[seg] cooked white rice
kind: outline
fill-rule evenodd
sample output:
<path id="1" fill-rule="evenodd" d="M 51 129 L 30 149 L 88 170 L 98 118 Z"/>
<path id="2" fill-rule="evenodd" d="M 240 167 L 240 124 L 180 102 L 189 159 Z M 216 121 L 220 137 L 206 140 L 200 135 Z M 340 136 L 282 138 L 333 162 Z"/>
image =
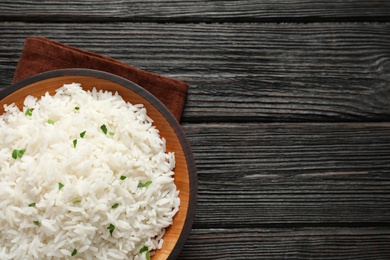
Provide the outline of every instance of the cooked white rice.
<path id="1" fill-rule="evenodd" d="M 147 259 L 147 252 L 139 253 L 146 246 L 152 256 L 154 250 L 161 248 L 166 227 L 172 224 L 172 219 L 178 210 L 180 202 L 173 177 L 175 162 L 174 154 L 166 151 L 165 140 L 159 136 L 159 131 L 155 128 L 142 105 L 134 105 L 127 103 L 116 93 L 96 91 L 85 92 L 79 84 L 74 83 L 58 88 L 54 97 L 47 94 L 39 99 L 30 96 L 25 99 L 23 112 L 13 104 L 5 107 L 5 112 L 0 119 L 0 259 Z M 80 136 L 85 130 L 85 136 Z M 103 132 L 105 125 L 107 132 Z"/>

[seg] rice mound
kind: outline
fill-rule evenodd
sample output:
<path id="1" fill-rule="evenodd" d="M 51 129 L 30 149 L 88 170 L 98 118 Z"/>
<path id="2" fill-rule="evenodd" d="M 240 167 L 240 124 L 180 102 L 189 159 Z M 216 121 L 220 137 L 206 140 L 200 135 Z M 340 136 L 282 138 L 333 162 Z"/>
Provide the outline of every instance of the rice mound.
<path id="1" fill-rule="evenodd" d="M 14 104 L 6 105 L 4 114 L 0 118 L 0 259 L 146 259 L 162 246 L 165 228 L 172 224 L 173 217 L 178 210 L 180 202 L 173 177 L 175 162 L 174 154 L 166 151 L 165 139 L 160 137 L 159 132 L 152 124 L 152 119 L 148 117 L 142 105 L 134 105 L 127 103 L 116 93 L 98 91 L 94 89 L 87 92 L 82 89 L 80 84 L 74 83 L 64 85 L 52 96 L 47 93 L 39 99 L 29 96 L 25 99 L 23 111 L 19 110 Z"/>

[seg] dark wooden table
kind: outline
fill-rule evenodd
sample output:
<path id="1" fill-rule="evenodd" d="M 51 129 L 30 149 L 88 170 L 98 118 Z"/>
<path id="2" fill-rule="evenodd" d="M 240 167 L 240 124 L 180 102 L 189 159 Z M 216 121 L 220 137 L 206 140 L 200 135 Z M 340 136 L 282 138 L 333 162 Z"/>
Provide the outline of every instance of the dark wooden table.
<path id="1" fill-rule="evenodd" d="M 10 85 L 25 37 L 42 36 L 81 48 L 107 55 L 146 70 L 181 79 L 189 83 L 190 89 L 181 123 L 193 148 L 197 164 L 199 181 L 198 210 L 193 228 L 179 259 L 386 259 L 390 259 L 390 2 L 385 0 L 317 1 L 290 0 L 286 1 L 244 0 L 239 1 L 173 0 L 113 0 L 108 4 L 102 0 L 37 1 L 29 0 L 1 0 L 0 7 L 0 89 Z"/>

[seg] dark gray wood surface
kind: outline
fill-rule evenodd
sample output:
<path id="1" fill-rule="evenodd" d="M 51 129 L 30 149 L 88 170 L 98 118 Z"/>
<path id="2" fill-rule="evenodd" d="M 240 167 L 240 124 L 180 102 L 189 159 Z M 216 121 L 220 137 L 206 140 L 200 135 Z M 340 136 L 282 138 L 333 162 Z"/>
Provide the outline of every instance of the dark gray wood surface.
<path id="1" fill-rule="evenodd" d="M 277 0 L 273 1 L 257 0 L 214 0 L 210 1 L 204 0 L 191 0 L 187 1 L 179 0 L 113 0 L 108 2 L 104 0 L 74 0 L 64 1 L 46 0 L 42 1 L 32 0 L 2 0 L 0 4 L 0 13 L 2 20 L 25 21 L 89 21 L 108 22 L 116 21 L 149 22 L 153 21 L 166 22 L 237 22 L 259 22 L 270 21 L 279 22 L 283 21 L 298 22 L 313 22 L 334 20 L 351 21 L 370 21 L 374 22 L 381 21 L 390 21 L 389 12 L 390 2 L 383 0 L 372 1 L 368 0 L 353 0 L 347 1 L 333 0 L 327 1 Z"/>
<path id="2" fill-rule="evenodd" d="M 190 88 L 182 120 L 182 124 L 194 151 L 199 175 L 198 209 L 192 231 L 179 259 L 390 259 L 390 1 L 129 1 L 67 1 L 4 1 L 0 2 L 0 90 L 10 85 L 25 37 L 42 36 L 112 57 L 146 70 L 181 79 L 189 83 Z"/>

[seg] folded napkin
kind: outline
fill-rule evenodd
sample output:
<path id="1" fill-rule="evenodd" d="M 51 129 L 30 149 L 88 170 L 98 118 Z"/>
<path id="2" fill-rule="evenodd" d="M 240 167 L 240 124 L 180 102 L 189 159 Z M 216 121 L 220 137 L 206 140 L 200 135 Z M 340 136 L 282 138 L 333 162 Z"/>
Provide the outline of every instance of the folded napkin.
<path id="1" fill-rule="evenodd" d="M 131 66 L 109 57 L 83 50 L 41 37 L 26 38 L 23 50 L 14 75 L 13 83 L 33 75 L 44 72 L 53 70 L 69 68 L 85 68 L 105 71 L 125 78 L 139 85 L 147 90 L 160 100 L 172 113 L 179 122 L 182 113 L 188 89 L 188 85 L 181 81 L 152 73 Z"/>

